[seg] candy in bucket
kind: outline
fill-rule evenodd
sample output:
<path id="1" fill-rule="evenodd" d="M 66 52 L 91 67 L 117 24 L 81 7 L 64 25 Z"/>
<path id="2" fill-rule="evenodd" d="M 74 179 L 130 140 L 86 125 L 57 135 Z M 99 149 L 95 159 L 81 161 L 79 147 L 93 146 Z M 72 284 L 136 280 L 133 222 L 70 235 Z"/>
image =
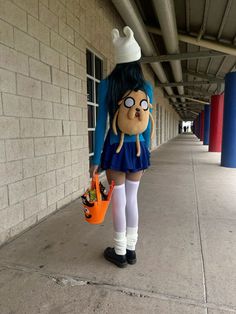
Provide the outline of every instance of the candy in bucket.
<path id="1" fill-rule="evenodd" d="M 105 189 L 105 188 L 99 180 L 99 176 L 96 173 L 92 180 L 91 185 L 91 186 L 81 197 L 84 209 L 85 219 L 88 222 L 92 224 L 99 224 L 103 222 L 111 199 L 112 193 L 114 186 L 114 182 L 111 183 L 110 188 L 108 194 Z"/>

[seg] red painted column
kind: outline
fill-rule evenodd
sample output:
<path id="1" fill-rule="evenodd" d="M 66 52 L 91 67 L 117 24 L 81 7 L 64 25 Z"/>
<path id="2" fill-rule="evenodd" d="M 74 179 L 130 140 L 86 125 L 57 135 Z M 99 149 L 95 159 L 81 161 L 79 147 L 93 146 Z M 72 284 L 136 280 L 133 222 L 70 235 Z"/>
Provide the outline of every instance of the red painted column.
<path id="1" fill-rule="evenodd" d="M 202 111 L 200 115 L 200 141 L 203 141 L 204 137 L 204 111 Z"/>
<path id="2" fill-rule="evenodd" d="M 220 94 L 222 95 L 213 95 L 211 98 L 211 105 L 210 124 L 210 128 L 209 147 L 209 152 L 221 152 L 222 144 L 222 140 L 223 120 L 224 98 L 224 94 Z"/>

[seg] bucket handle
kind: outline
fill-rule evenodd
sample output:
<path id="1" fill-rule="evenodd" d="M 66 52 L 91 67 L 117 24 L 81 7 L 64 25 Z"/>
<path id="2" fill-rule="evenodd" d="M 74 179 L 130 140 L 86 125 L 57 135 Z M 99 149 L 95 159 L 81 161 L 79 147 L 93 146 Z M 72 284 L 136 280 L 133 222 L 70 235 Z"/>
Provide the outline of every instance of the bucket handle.
<path id="1" fill-rule="evenodd" d="M 97 200 L 99 202 L 101 201 L 101 197 L 99 183 L 99 175 L 97 174 L 95 174 L 95 178 L 94 176 L 93 181 L 95 181 L 95 186 L 96 190 Z"/>
<path id="2" fill-rule="evenodd" d="M 99 203 L 101 200 L 101 196 L 99 182 L 99 175 L 97 174 L 96 173 L 92 180 L 93 183 L 92 183 L 96 190 L 97 200 Z M 108 194 L 107 201 L 110 201 L 112 194 L 115 184 L 113 180 L 112 180 Z"/>
<path id="3" fill-rule="evenodd" d="M 110 201 L 114 187 L 115 184 L 113 180 L 112 181 L 110 185 L 110 188 L 108 194 L 107 200 Z"/>

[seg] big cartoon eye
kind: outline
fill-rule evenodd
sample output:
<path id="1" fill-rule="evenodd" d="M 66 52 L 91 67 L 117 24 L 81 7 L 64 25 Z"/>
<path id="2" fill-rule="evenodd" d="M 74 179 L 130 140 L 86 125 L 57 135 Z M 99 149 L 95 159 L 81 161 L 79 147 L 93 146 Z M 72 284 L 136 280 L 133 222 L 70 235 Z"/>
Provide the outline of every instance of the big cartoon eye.
<path id="1" fill-rule="evenodd" d="M 135 102 L 133 98 L 131 97 L 127 97 L 124 102 L 125 107 L 130 108 L 135 104 Z"/>
<path id="2" fill-rule="evenodd" d="M 142 109 L 146 111 L 148 108 L 148 104 L 147 100 L 143 99 L 140 103 L 140 104 L 142 108 Z"/>

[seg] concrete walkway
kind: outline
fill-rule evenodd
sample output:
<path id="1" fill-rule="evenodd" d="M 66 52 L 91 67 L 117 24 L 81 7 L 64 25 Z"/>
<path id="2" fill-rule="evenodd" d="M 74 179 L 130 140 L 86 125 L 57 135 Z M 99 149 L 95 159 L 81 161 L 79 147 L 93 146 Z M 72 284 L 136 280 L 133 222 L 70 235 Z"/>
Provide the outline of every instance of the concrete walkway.
<path id="1" fill-rule="evenodd" d="M 139 241 L 137 249 L 138 263 L 125 269 L 120 269 L 103 259 L 102 253 L 105 247 L 111 244 L 112 228 L 110 213 L 103 225 L 92 226 L 84 222 L 79 200 L 68 206 L 0 249 L 0 314 L 30 314 L 41 313 L 45 314 L 102 313 L 119 313 L 203 314 L 219 314 L 236 313 L 236 169 L 219 167 L 220 153 L 208 153 L 206 148 L 192 135 L 181 135 L 160 148 L 152 154 L 152 166 L 145 174 L 141 182 L 139 195 L 140 223 Z"/>

